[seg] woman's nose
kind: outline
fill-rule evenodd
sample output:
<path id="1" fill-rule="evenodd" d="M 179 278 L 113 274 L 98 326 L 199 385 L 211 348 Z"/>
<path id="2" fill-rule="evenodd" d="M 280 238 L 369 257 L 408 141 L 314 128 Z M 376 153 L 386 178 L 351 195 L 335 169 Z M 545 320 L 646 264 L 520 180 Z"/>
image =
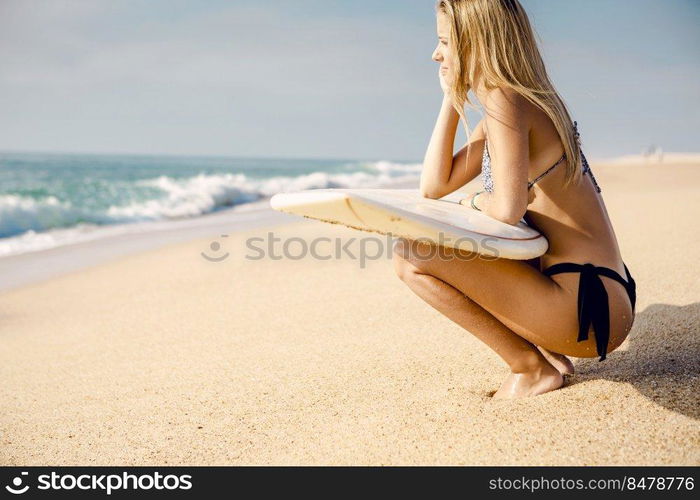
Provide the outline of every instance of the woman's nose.
<path id="1" fill-rule="evenodd" d="M 442 58 L 442 56 L 437 48 L 436 48 L 432 55 L 432 60 L 436 61 L 437 62 L 441 62 Z"/>

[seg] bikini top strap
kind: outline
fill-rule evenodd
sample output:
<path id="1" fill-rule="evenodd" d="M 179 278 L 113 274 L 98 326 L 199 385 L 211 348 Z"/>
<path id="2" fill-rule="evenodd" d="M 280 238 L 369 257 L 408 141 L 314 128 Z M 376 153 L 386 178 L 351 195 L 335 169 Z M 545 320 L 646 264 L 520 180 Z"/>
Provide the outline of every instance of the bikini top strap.
<path id="1" fill-rule="evenodd" d="M 532 181 L 528 181 L 528 189 L 530 189 L 541 179 L 545 176 L 562 162 L 566 157 L 565 153 L 555 164 L 550 167 L 544 172 L 538 176 Z"/>
<path id="2" fill-rule="evenodd" d="M 582 167 L 582 174 L 588 173 L 592 181 L 597 192 L 600 193 L 601 189 L 597 182 L 588 162 L 581 148 L 580 134 L 579 134 L 577 126 L 577 121 L 574 121 L 573 124 L 574 132 L 574 136 L 580 152 Z"/>
<path id="3" fill-rule="evenodd" d="M 550 167 L 544 172 L 538 176 L 532 181 L 528 181 L 528 190 L 532 188 L 536 183 L 550 172 L 562 162 L 567 158 L 565 152 L 560 159 L 556 163 Z M 579 148 L 580 148 L 580 135 L 578 131 L 577 125 L 577 121 L 573 122 L 574 137 Z M 587 162 L 583 159 L 584 169 L 585 173 L 587 166 Z"/>
<path id="4" fill-rule="evenodd" d="M 578 131 L 577 121 L 573 121 L 574 137 L 581 155 L 582 169 L 582 173 L 588 173 L 592 180 L 597 191 L 598 192 L 602 192 L 593 175 L 589 165 L 581 149 L 580 134 Z M 527 188 L 529 190 L 540 180 L 548 174 L 566 159 L 566 153 L 564 153 L 557 162 L 535 178 L 534 180 L 528 181 Z M 491 160 L 488 148 L 488 137 L 486 136 L 484 140 L 484 145 L 482 159 L 482 170 L 485 163 Z M 490 178 L 490 173 L 488 175 Z"/>

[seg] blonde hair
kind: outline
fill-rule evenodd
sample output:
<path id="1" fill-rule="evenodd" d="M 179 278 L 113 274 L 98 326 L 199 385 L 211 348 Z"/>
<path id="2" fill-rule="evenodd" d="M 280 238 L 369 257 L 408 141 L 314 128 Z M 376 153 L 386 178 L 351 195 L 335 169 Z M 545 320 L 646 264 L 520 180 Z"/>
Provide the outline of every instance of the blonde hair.
<path id="1" fill-rule="evenodd" d="M 486 90 L 509 88 L 521 95 L 541 110 L 551 119 L 562 142 L 566 159 L 566 186 L 571 182 L 581 161 L 578 136 L 575 132 L 571 117 L 562 99 L 558 94 L 548 76 L 527 15 L 518 0 L 437 0 L 436 13 L 443 12 L 449 21 L 451 50 L 454 60 L 450 62 L 453 77 L 449 90 L 450 96 L 469 136 L 469 126 L 463 109 L 465 102 L 473 108 L 474 104 L 469 100 L 468 93 L 474 83 L 477 70 Z"/>

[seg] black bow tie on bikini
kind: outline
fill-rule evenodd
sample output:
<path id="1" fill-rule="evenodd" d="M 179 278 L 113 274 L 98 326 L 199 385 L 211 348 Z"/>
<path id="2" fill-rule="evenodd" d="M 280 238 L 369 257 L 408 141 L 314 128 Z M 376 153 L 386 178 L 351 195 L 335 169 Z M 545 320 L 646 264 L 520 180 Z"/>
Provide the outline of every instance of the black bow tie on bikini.
<path id="1" fill-rule="evenodd" d="M 577 340 L 579 342 L 587 340 L 591 324 L 594 329 L 597 351 L 601 361 L 605 360 L 610 333 L 608 295 L 600 275 L 606 276 L 619 282 L 628 290 L 633 309 L 636 297 L 633 280 L 625 281 L 617 272 L 605 267 L 598 267 L 590 263 L 580 264 L 566 262 L 555 264 L 545 270 L 544 274 L 550 276 L 554 274 L 570 272 L 580 272 L 578 295 L 578 310 L 579 330 Z M 625 265 L 625 270 L 629 278 L 629 273 Z"/>
<path id="2" fill-rule="evenodd" d="M 610 335 L 608 294 L 594 264 L 587 263 L 581 268 L 578 295 L 578 306 L 579 328 L 577 340 L 579 342 L 587 340 L 591 323 L 594 327 L 597 352 L 601 361 L 605 359 Z"/>

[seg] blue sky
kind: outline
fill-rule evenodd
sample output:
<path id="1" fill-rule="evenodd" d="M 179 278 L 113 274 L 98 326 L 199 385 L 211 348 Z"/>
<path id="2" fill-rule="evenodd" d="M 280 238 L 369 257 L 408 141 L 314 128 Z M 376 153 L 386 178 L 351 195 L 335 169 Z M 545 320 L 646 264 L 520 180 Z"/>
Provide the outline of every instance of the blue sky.
<path id="1" fill-rule="evenodd" d="M 273 0 L 264 2 L 205 0 L 1 0 L 0 5 L 0 150 L 222 155 L 233 156 L 421 160 L 442 100 L 436 65 L 430 58 L 435 42 L 434 0 Z M 579 123 L 584 149 L 592 158 L 634 153 L 651 144 L 659 144 L 667 151 L 700 151 L 700 1 L 686 0 L 521 0 L 537 32 L 549 73 Z M 466 139 L 460 130 L 456 148 Z"/>

